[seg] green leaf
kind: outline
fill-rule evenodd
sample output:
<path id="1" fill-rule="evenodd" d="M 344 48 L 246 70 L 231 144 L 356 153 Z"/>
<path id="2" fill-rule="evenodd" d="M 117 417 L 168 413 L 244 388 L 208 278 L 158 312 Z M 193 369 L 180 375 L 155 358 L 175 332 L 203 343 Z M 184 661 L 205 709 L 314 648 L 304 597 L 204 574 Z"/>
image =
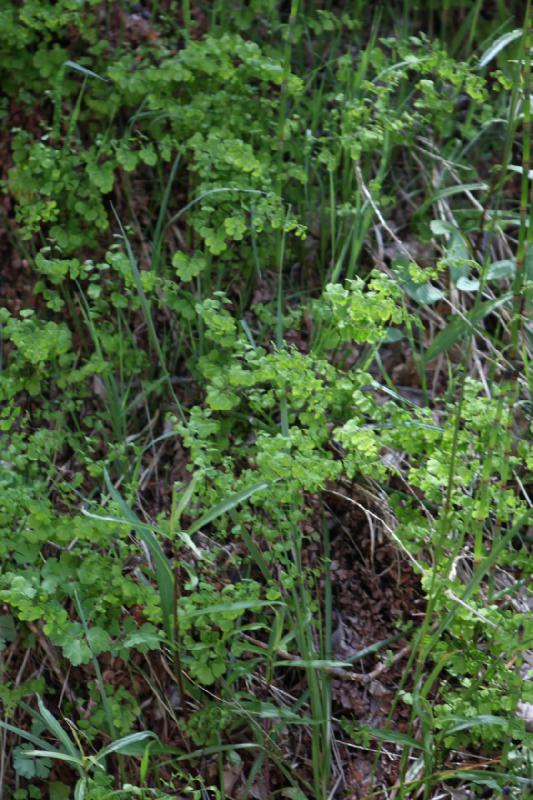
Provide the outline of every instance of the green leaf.
<path id="1" fill-rule="evenodd" d="M 55 760 L 58 760 L 73 764 L 81 770 L 81 764 L 80 759 L 60 751 L 54 751 L 51 753 L 47 750 L 28 750 L 27 755 L 37 758 L 46 758 L 51 757 Z"/>
<path id="2" fill-rule="evenodd" d="M 450 235 L 457 230 L 452 224 L 444 221 L 440 219 L 435 219 L 430 222 L 430 228 L 433 234 L 436 236 Z"/>
<path id="3" fill-rule="evenodd" d="M 479 715 L 471 718 L 449 717 L 440 718 L 440 722 L 445 724 L 449 722 L 454 723 L 451 727 L 447 728 L 442 731 L 441 735 L 446 736 L 463 730 L 467 730 L 477 725 L 486 726 L 493 725 L 508 729 L 510 722 L 508 718 L 488 714 L 486 715 Z"/>
<path id="4" fill-rule="evenodd" d="M 207 259 L 201 254 L 188 255 L 183 252 L 179 251 L 174 254 L 172 260 L 172 264 L 179 278 L 186 282 L 190 281 L 202 273 L 207 268 L 208 264 Z"/>
<path id="5" fill-rule="evenodd" d="M 39 711 L 46 725 L 50 731 L 63 746 L 69 755 L 79 761 L 80 756 L 80 752 L 68 735 L 56 719 L 44 705 L 40 696 L 37 694 L 37 700 Z"/>
<path id="6" fill-rule="evenodd" d="M 488 184 L 481 182 L 476 182 L 478 183 L 459 184 L 442 188 L 434 192 L 417 210 L 417 216 L 421 216 L 426 212 L 429 207 L 439 200 L 448 197 L 463 193 L 477 191 L 484 191 L 488 189 Z M 431 228 L 434 234 L 438 235 L 432 224 L 431 223 Z"/>
<path id="7" fill-rule="evenodd" d="M 111 192 L 114 184 L 114 168 L 113 163 L 110 161 L 100 165 L 93 163 L 88 163 L 86 170 L 91 182 L 104 194 Z"/>
<path id="8" fill-rule="evenodd" d="M 498 261 L 492 263 L 487 270 L 486 277 L 487 280 L 497 280 L 508 277 L 514 276 L 516 269 L 516 261 L 513 259 L 506 259 Z"/>
<path id="9" fill-rule="evenodd" d="M 103 77 L 99 75 L 91 70 L 84 67 L 76 62 L 69 60 L 64 61 L 64 66 L 78 72 L 86 77 L 92 77 L 104 82 L 109 82 L 109 79 Z"/>
<path id="10" fill-rule="evenodd" d="M 384 343 L 394 343 L 400 341 L 405 338 L 405 333 L 398 328 L 385 328 L 385 334 L 383 340 Z"/>
<path id="11" fill-rule="evenodd" d="M 16 634 L 15 623 L 13 617 L 9 614 L 4 615 L 0 615 L 0 640 L 3 640 L 5 642 L 12 642 L 16 640 Z"/>
<path id="12" fill-rule="evenodd" d="M 66 784 L 59 782 L 54 781 L 49 784 L 49 800 L 69 800 L 70 796 L 70 789 Z"/>
<path id="13" fill-rule="evenodd" d="M 417 749 L 422 749 L 422 743 L 407 735 L 397 731 L 379 729 L 364 725 L 355 732 L 360 733 L 368 733 L 372 737 L 381 741 L 398 744 Z"/>
<path id="14" fill-rule="evenodd" d="M 207 512 L 188 529 L 187 533 L 191 535 L 248 499 L 258 492 L 267 489 L 271 484 L 263 481 L 255 484 L 239 492 L 232 495 L 215 506 L 214 508 Z"/>
<path id="15" fill-rule="evenodd" d="M 491 312 L 511 299 L 511 294 L 507 292 L 504 296 L 493 301 L 489 301 L 480 304 L 462 317 L 454 316 L 449 324 L 435 338 L 424 354 L 424 361 L 427 363 L 439 355 L 450 350 L 461 338 L 473 331 L 475 325 Z"/>
<path id="16" fill-rule="evenodd" d="M 144 751 L 144 744 L 142 748 L 138 747 L 139 743 L 144 742 L 148 737 L 158 741 L 156 734 L 150 731 L 141 731 L 129 735 L 115 741 L 108 745 L 98 752 L 95 760 L 100 761 L 112 753 L 118 753 L 130 755 L 141 755 Z"/>
<path id="17" fill-rule="evenodd" d="M 487 49 L 480 58 L 478 67 L 483 68 L 501 52 L 505 48 L 511 43 L 522 36 L 523 32 L 521 28 L 518 28 L 504 34 L 494 41 Z"/>
<path id="18" fill-rule="evenodd" d="M 92 655 L 89 646 L 83 638 L 72 638 L 62 645 L 63 655 L 70 661 L 73 666 L 77 666 L 88 663 L 91 659 Z"/>
<path id="19" fill-rule="evenodd" d="M 87 778 L 83 777 L 79 779 L 76 785 L 74 793 L 74 800 L 85 800 L 86 795 L 87 783 Z"/>
<path id="20" fill-rule="evenodd" d="M 15 726 L 11 725 L 0 720 L 0 728 L 12 732 L 42 749 L 48 749 L 52 753 L 56 751 L 44 740 Z"/>
<path id="21" fill-rule="evenodd" d="M 159 649 L 161 642 L 161 638 L 154 625 L 150 623 L 145 623 L 136 631 L 135 631 L 126 637 L 122 644 L 124 647 L 131 648 L 154 650 Z"/>
<path id="22" fill-rule="evenodd" d="M 159 589 L 164 629 L 170 641 L 173 637 L 172 622 L 174 615 L 174 578 L 171 566 L 159 542 L 151 530 L 142 524 L 135 513 L 126 502 L 112 483 L 106 469 L 103 474 L 107 487 L 112 498 L 120 507 L 125 517 L 129 521 L 139 537 L 147 547 L 155 563 L 155 571 Z"/>
<path id="23" fill-rule="evenodd" d="M 214 604 L 191 612 L 185 612 L 179 615 L 182 620 L 204 616 L 208 614 L 214 615 L 219 614 L 241 612 L 254 608 L 269 607 L 276 605 L 286 605 L 280 601 L 264 601 L 259 600 L 255 601 L 238 601 L 231 603 Z"/>
<path id="24" fill-rule="evenodd" d="M 407 295 L 421 305 L 431 305 L 444 297 L 444 292 L 433 285 L 429 282 L 421 284 L 412 280 L 409 273 L 409 264 L 407 260 L 402 257 L 396 261 L 395 267 L 397 271 L 398 278 L 398 282 Z"/>
<path id="25" fill-rule="evenodd" d="M 441 299 L 445 296 L 445 293 L 430 283 L 422 284 L 416 284 L 411 281 L 405 281 L 403 287 L 407 294 L 418 303 L 422 305 L 429 305 L 434 303 Z"/>
<path id="26" fill-rule="evenodd" d="M 295 660 L 277 661 L 274 666 L 286 666 L 304 668 L 309 668 L 321 670 L 340 669 L 351 666 L 350 662 L 345 662 L 321 659 L 293 659 Z"/>
<path id="27" fill-rule="evenodd" d="M 456 284 L 457 288 L 461 291 L 469 291 L 471 292 L 479 290 L 480 282 L 478 279 L 471 278 L 466 276 L 462 276 L 457 280 Z"/>
<path id="28" fill-rule="evenodd" d="M 97 655 L 105 651 L 110 651 L 112 644 L 112 640 L 108 633 L 102 627 L 94 626 L 88 630 L 88 643 L 93 655 Z"/>
<path id="29" fill-rule="evenodd" d="M 46 779 L 52 767 L 52 762 L 49 757 L 50 753 L 45 750 L 47 758 L 38 759 L 30 754 L 34 751 L 29 750 L 27 745 L 23 745 L 15 748 L 13 752 L 13 766 L 16 773 L 22 777 L 30 780 L 34 778 Z"/>

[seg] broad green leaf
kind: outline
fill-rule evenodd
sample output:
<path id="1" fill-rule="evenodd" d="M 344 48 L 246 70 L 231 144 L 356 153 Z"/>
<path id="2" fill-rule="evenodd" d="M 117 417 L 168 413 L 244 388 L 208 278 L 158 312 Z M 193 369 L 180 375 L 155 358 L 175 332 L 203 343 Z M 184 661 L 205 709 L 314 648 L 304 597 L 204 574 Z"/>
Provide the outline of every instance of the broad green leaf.
<path id="1" fill-rule="evenodd" d="M 513 276 L 516 271 L 516 262 L 513 258 L 494 262 L 489 266 L 486 275 L 486 280 L 496 280 Z"/>
<path id="2" fill-rule="evenodd" d="M 454 285 L 462 278 L 466 278 L 470 271 L 472 264 L 467 244 L 462 234 L 455 230 L 451 235 L 450 241 L 446 250 L 446 258 L 449 268 L 451 281 Z"/>
<path id="3" fill-rule="evenodd" d="M 444 297 L 445 293 L 441 290 L 430 283 L 422 284 L 417 284 L 412 281 L 406 281 L 403 286 L 404 289 L 409 296 L 421 305 L 431 305 Z"/>
<path id="4" fill-rule="evenodd" d="M 505 48 L 511 43 L 522 36 L 523 32 L 521 28 L 517 28 L 501 36 L 493 42 L 481 56 L 479 62 L 479 67 L 483 68 L 501 52 Z"/>
<path id="5" fill-rule="evenodd" d="M 436 302 L 444 296 L 444 292 L 433 285 L 429 282 L 421 284 L 412 280 L 409 271 L 409 263 L 406 258 L 402 257 L 395 261 L 395 268 L 397 272 L 397 279 L 399 284 L 408 296 L 421 305 L 428 305 Z"/>
<path id="6" fill-rule="evenodd" d="M 467 291 L 471 292 L 479 290 L 480 283 L 478 279 L 462 276 L 457 280 L 456 284 L 457 288 L 461 291 Z"/>

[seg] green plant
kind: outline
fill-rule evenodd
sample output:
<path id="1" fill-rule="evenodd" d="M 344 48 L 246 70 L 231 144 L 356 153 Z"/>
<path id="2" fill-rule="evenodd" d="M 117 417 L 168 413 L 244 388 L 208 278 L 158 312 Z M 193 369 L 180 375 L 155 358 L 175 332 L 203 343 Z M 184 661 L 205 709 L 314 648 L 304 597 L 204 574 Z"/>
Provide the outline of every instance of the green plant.
<path id="1" fill-rule="evenodd" d="M 117 797 L 329 797 L 369 774 L 368 790 L 428 799 L 437 786 L 500 792 L 506 781 L 513 798 L 528 795 L 531 735 L 519 713 L 532 699 L 527 663 L 533 632 L 524 611 L 531 572 L 527 523 L 530 507 L 531 343 L 525 320 L 531 301 L 530 191 L 530 7 L 514 3 L 451 0 L 442 6 L 406 0 L 381 8 L 358 1 L 348 10 L 321 3 L 219 2 L 132 4 L 6 2 L 0 11 L 0 74 L 5 78 L 0 113 L 4 126 L 0 335 L 0 659 L 2 708 L 0 778 L 17 797 L 69 797 L 57 764 L 78 773 L 77 796 L 101 800 Z M 375 676 L 400 689 L 386 704 L 387 724 L 358 726 L 340 684 L 373 696 Z M 398 771 L 378 759 L 371 775 L 372 740 L 395 746 Z M 371 620 L 352 648 L 338 645 L 347 620 Z M 68 723 L 70 732 L 38 700 L 39 714 L 26 703 L 29 692 L 45 695 Z M 378 602 L 388 610 L 387 632 L 372 637 Z M 348 604 L 340 586 L 357 573 L 361 580 Z M 416 610 L 401 605 L 410 588 L 418 593 Z M 364 585 L 367 577 L 380 596 L 369 602 Z M 362 773 L 346 737 L 356 740 Z"/>
<path id="2" fill-rule="evenodd" d="M 56 739 L 57 745 L 53 746 L 44 739 L 4 722 L 0 721 L 0 727 L 17 734 L 34 746 L 33 749 L 20 749 L 16 757 L 15 767 L 20 773 L 30 777 L 34 775 L 46 776 L 54 759 L 70 764 L 79 774 L 74 793 L 75 800 L 84 800 L 93 771 L 99 769 L 105 773 L 105 759 L 112 754 L 137 753 L 141 742 L 149 738 L 155 738 L 154 734 L 148 731 L 138 732 L 112 742 L 94 755 L 84 755 L 74 727 L 71 727 L 72 739 L 38 697 L 39 714 L 26 707 L 42 729 L 43 727 Z M 41 760 L 31 766 L 35 759 Z"/>

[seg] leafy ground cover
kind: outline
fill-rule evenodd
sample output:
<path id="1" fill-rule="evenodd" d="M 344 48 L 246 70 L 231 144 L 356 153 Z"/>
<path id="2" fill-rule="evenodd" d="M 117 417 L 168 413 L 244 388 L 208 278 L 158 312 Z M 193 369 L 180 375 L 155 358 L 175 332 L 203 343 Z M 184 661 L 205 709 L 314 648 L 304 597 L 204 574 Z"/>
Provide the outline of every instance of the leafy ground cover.
<path id="1" fill-rule="evenodd" d="M 332 798 L 526 798 L 532 795 L 533 635 L 531 580 L 531 231 L 531 3 L 492 0 L 373 3 L 166 0 L 142 5 L 86 0 L 4 0 L 0 5 L 1 136 L 0 383 L 0 799 L 195 798 L 325 800 Z"/>

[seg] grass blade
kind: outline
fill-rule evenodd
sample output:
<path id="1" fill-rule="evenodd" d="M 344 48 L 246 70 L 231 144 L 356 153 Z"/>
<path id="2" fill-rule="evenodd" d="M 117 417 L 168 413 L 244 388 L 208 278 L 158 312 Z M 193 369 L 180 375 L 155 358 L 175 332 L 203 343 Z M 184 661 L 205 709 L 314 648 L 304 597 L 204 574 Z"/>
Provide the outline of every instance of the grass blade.
<path id="1" fill-rule="evenodd" d="M 258 492 L 268 488 L 270 484 L 264 481 L 255 484 L 241 491 L 234 494 L 227 498 L 207 512 L 188 529 L 187 533 L 191 535 L 212 522 L 219 517 L 228 512 Z"/>

